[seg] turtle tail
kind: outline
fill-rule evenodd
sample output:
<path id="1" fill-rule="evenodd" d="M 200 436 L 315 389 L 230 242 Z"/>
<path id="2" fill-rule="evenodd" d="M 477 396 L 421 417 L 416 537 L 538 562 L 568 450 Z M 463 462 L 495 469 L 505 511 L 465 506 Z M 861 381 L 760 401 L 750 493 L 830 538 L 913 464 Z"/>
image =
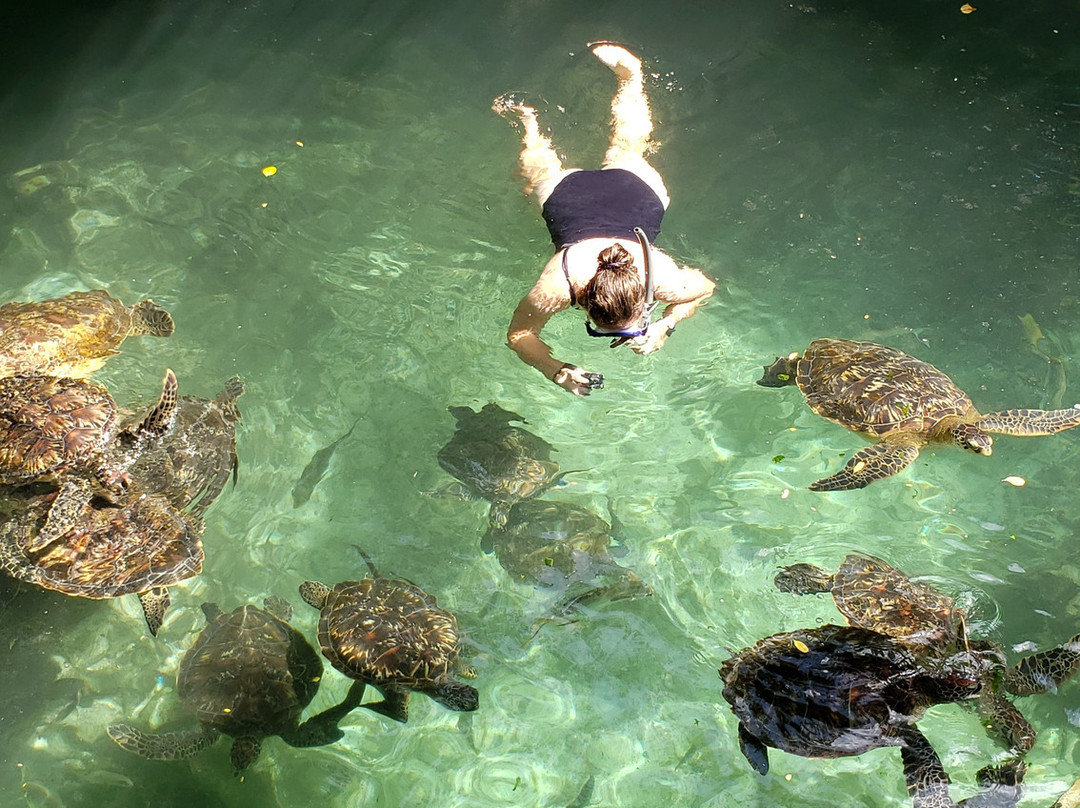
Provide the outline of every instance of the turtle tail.
<path id="1" fill-rule="evenodd" d="M 977 422 L 977 426 L 987 432 L 1018 436 L 1037 436 L 1050 435 L 1080 425 L 1080 405 L 1074 408 L 1054 410 L 1020 409 L 1012 409 L 991 413 L 984 416 Z"/>
<path id="2" fill-rule="evenodd" d="M 149 299 L 141 302 L 131 308 L 131 326 L 130 333 L 134 335 L 146 335 L 164 337 L 172 335 L 174 328 L 174 321 L 170 314 Z"/>

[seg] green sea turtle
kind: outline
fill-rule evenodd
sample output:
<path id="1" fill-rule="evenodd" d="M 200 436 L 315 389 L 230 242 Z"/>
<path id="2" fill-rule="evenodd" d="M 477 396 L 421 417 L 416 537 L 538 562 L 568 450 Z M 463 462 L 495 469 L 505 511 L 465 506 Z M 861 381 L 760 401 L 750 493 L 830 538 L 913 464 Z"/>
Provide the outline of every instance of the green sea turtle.
<path id="1" fill-rule="evenodd" d="M 19 485 L 41 480 L 57 480 L 61 488 L 38 535 L 30 538 L 27 550 L 39 550 L 69 530 L 92 495 L 92 478 L 114 493 L 123 490 L 127 483 L 126 467 L 150 440 L 162 437 L 171 425 L 177 402 L 177 379 L 171 370 L 166 371 L 159 401 L 136 425 L 120 428 L 115 403 L 106 388 L 85 380 L 45 376 L 23 375 L 0 378 L 0 484 Z"/>
<path id="2" fill-rule="evenodd" d="M 202 522 L 196 515 L 179 513 L 162 495 L 125 491 L 108 500 L 96 498 L 81 510 L 69 530 L 59 539 L 39 548 L 34 541 L 48 518 L 53 495 L 12 490 L 4 497 L 4 518 L 0 520 L 0 569 L 15 578 L 68 595 L 92 599 L 105 599 L 137 594 L 152 636 L 157 634 L 170 601 L 167 587 L 200 573 L 204 557 L 201 540 Z"/>
<path id="3" fill-rule="evenodd" d="M 1080 425 L 1080 408 L 1054 410 L 1012 409 L 986 414 L 978 413 L 969 397 L 938 369 L 901 351 L 873 343 L 834 339 L 814 340 L 803 354 L 793 353 L 767 366 L 758 384 L 769 387 L 799 386 L 813 412 L 877 442 L 854 453 L 840 472 L 809 485 L 810 490 L 831 491 L 857 489 L 901 471 L 914 461 L 923 445 L 936 443 L 953 444 L 980 455 L 991 455 L 993 440 L 989 433 L 1025 436 L 1048 435 Z"/>
<path id="4" fill-rule="evenodd" d="M 472 675 L 459 661 L 460 641 L 456 617 L 438 605 L 435 597 L 408 581 L 381 577 L 365 555 L 373 577 L 357 581 L 343 581 L 331 587 L 310 580 L 300 585 L 300 594 L 307 603 L 320 610 L 318 637 L 324 655 L 336 669 L 359 683 L 361 694 L 365 685 L 371 685 L 381 692 L 383 700 L 362 705 L 399 722 L 407 722 L 410 691 L 422 692 L 452 710 L 472 711 L 478 708 L 478 694 L 474 688 L 455 679 L 453 674 Z"/>
<path id="5" fill-rule="evenodd" d="M 1080 634 L 1062 645 L 1028 656 L 1012 667 L 1007 667 L 1004 654 L 999 646 L 984 640 L 973 640 L 967 636 L 964 611 L 955 605 L 953 599 L 926 583 L 913 581 L 904 573 L 881 559 L 850 553 L 834 574 L 809 564 L 799 564 L 782 568 L 774 580 L 778 589 L 796 594 L 831 593 L 838 608 L 851 625 L 884 634 L 909 647 L 929 665 L 960 650 L 981 654 L 987 672 L 975 703 L 989 730 L 1017 755 L 1025 755 L 1035 744 L 1036 730 L 1004 694 L 1023 696 L 1056 690 L 1080 668 Z"/>
<path id="6" fill-rule="evenodd" d="M 544 440 L 522 428 L 511 425 L 511 421 L 525 422 L 520 416 L 489 402 L 479 413 L 467 407 L 450 407 L 449 411 L 458 423 L 452 439 L 437 453 L 438 464 L 459 481 L 469 495 L 491 501 L 490 522 L 497 525 L 505 525 L 510 507 L 516 502 L 536 496 L 559 482 L 567 472 L 560 472 L 558 464 L 550 459 L 554 448 Z"/>
<path id="7" fill-rule="evenodd" d="M 300 724 L 301 714 L 317 693 L 324 668 L 318 654 L 304 637 L 287 623 L 293 610 L 282 598 L 267 598 L 262 609 L 248 604 L 225 614 L 215 604 L 204 603 L 202 608 L 208 623 L 180 663 L 177 679 L 177 696 L 200 723 L 200 729 L 163 733 L 148 733 L 123 723 L 109 726 L 108 735 L 123 748 L 145 758 L 160 760 L 187 759 L 215 742 L 221 733 L 233 738 L 230 756 L 235 774 L 239 775 L 258 758 L 263 738 L 275 735 L 296 748 L 329 744 L 344 736 L 337 723 L 356 705 L 350 699 Z"/>
<path id="8" fill-rule="evenodd" d="M 75 292 L 58 298 L 37 302 L 9 302 L 0 307 L 0 377 L 27 374 L 82 378 L 97 370 L 108 357 L 116 353 L 123 340 L 134 335 L 170 336 L 175 328 L 170 314 L 149 299 L 128 307 L 102 289 L 88 292 Z"/>
<path id="9" fill-rule="evenodd" d="M 856 755 L 884 746 L 900 746 L 905 779 L 915 808 L 945 808 L 955 805 L 948 793 L 949 779 L 934 748 L 915 724 L 930 706 L 977 697 L 990 666 L 982 654 L 962 649 L 929 667 L 913 648 L 883 634 L 856 626 L 823 626 L 772 635 L 726 659 L 718 672 L 724 684 L 723 696 L 739 721 L 738 734 L 741 751 L 756 771 L 763 775 L 769 771 L 768 747 L 807 757 L 833 758 Z M 1014 806 L 1019 799 L 1024 763 L 1015 759 L 999 768 L 986 768 L 979 774 L 985 791 L 963 802 L 967 806 Z"/>
<path id="10" fill-rule="evenodd" d="M 244 385 L 238 377 L 227 381 L 223 390 L 212 400 L 189 396 L 179 398 L 172 426 L 159 441 L 140 452 L 128 471 L 132 486 L 142 491 L 163 493 L 175 507 L 202 515 L 220 494 L 231 476 L 235 483 L 237 466 L 235 430 L 241 416 L 236 400 L 244 393 Z"/>

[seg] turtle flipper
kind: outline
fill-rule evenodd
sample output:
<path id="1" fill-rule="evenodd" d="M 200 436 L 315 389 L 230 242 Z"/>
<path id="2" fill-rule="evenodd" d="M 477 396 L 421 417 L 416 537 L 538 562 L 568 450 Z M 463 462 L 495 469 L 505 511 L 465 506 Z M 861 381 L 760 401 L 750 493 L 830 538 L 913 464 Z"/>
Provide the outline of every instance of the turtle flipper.
<path id="1" fill-rule="evenodd" d="M 81 477 L 74 477 L 66 480 L 61 486 L 49 510 L 44 524 L 37 534 L 29 540 L 24 548 L 29 552 L 35 552 L 42 549 L 69 531 L 77 522 L 85 507 L 89 504 L 93 492 L 89 480 Z"/>
<path id="2" fill-rule="evenodd" d="M 835 576 L 816 566 L 805 563 L 800 563 L 781 568 L 774 579 L 774 585 L 781 591 L 800 595 L 829 592 L 832 588 Z"/>
<path id="3" fill-rule="evenodd" d="M 230 756 L 235 776 L 239 776 L 252 764 L 256 761 L 261 751 L 261 737 L 246 735 L 235 738 L 231 747 Z"/>
<path id="4" fill-rule="evenodd" d="M 1014 808 L 1022 795 L 1022 787 L 1027 768 L 1026 763 L 1021 759 L 1010 759 L 997 766 L 989 765 L 979 770 L 976 775 L 976 780 L 981 792 L 961 801 L 957 804 L 965 808 Z"/>
<path id="5" fill-rule="evenodd" d="M 1080 408 L 1049 410 L 1025 409 L 1011 409 L 987 414 L 977 422 L 977 426 L 987 432 L 1019 436 L 1037 436 L 1048 435 L 1080 425 Z"/>
<path id="6" fill-rule="evenodd" d="M 354 681 L 342 702 L 312 717 L 298 726 L 280 735 L 285 742 L 294 747 L 310 747 L 327 745 L 340 739 L 345 735 L 338 725 L 350 712 L 361 704 L 366 686 L 364 682 Z"/>
<path id="7" fill-rule="evenodd" d="M 370 702 L 362 706 L 401 723 L 406 723 L 408 719 L 408 708 L 410 696 L 410 692 L 407 688 L 391 685 L 376 686 L 383 696 L 383 700 L 378 702 Z"/>
<path id="8" fill-rule="evenodd" d="M 168 431 L 172 424 L 178 404 L 178 383 L 175 375 L 171 369 L 167 369 L 162 384 L 162 390 L 157 404 L 152 408 L 138 425 L 133 429 L 133 433 L 136 438 L 145 437 L 160 438 Z"/>
<path id="9" fill-rule="evenodd" d="M 149 299 L 132 306 L 131 311 L 130 335 L 147 335 L 163 337 L 169 337 L 174 332 L 174 321 L 170 314 Z"/>
<path id="10" fill-rule="evenodd" d="M 989 688 L 984 688 L 977 701 L 977 708 L 988 734 L 998 739 L 1014 754 L 1023 756 L 1033 748 L 1036 738 L 1036 731 L 1030 723 L 1007 698 Z"/>
<path id="11" fill-rule="evenodd" d="M 138 594 L 148 628 L 152 636 L 156 636 L 164 620 L 165 613 L 169 606 L 171 601 L 166 587 L 154 587 Z"/>
<path id="12" fill-rule="evenodd" d="M 1080 667 L 1080 635 L 1076 635 L 1066 643 L 1051 649 L 1026 657 L 1005 673 L 1003 683 L 1006 690 L 1015 695 L 1028 695 L 1056 691 L 1059 686 L 1073 676 Z"/>
<path id="13" fill-rule="evenodd" d="M 896 734 L 902 741 L 901 754 L 908 793 L 912 798 L 914 808 L 951 808 L 955 805 L 948 793 L 949 778 L 942 765 L 939 757 L 929 742 L 914 725 L 908 725 L 899 729 Z"/>
<path id="14" fill-rule="evenodd" d="M 768 750 L 764 743 L 746 729 L 745 725 L 740 723 L 738 729 L 738 737 L 740 750 L 754 769 L 761 775 L 766 775 L 769 770 Z"/>
<path id="15" fill-rule="evenodd" d="M 586 588 L 574 587 L 554 604 L 551 611 L 554 618 L 561 618 L 579 610 L 583 606 L 604 602 L 611 602 L 627 599 L 636 599 L 651 596 L 654 590 L 633 571 L 618 567 L 623 573 L 611 583 L 600 586 L 590 586 Z"/>
<path id="16" fill-rule="evenodd" d="M 849 460 L 841 471 L 827 478 L 820 479 L 809 486 L 811 491 L 832 491 L 861 489 L 873 482 L 893 475 L 910 465 L 918 457 L 919 449 L 915 446 L 895 446 L 885 443 L 878 443 L 859 450 Z"/>
<path id="17" fill-rule="evenodd" d="M 147 733 L 127 724 L 114 724 L 107 728 L 108 735 L 120 746 L 128 751 L 147 759 L 160 760 L 177 760 L 189 758 L 215 742 L 219 736 L 219 731 L 209 727 L 197 730 L 163 733 Z"/>

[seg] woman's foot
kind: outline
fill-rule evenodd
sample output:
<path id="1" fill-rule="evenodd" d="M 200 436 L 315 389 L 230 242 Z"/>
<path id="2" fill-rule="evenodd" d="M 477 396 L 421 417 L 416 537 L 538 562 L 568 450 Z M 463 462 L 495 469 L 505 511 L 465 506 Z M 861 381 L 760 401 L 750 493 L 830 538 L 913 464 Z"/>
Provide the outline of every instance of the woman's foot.
<path id="1" fill-rule="evenodd" d="M 537 114 L 535 108 L 525 103 L 518 93 L 508 92 L 495 98 L 491 107 L 494 112 L 516 124 L 511 116 L 516 116 L 524 125 L 536 121 Z"/>
<path id="2" fill-rule="evenodd" d="M 641 60 L 622 46 L 611 42 L 595 42 L 588 45 L 595 56 L 612 70 L 620 81 L 625 81 L 636 78 L 641 78 L 642 74 Z"/>

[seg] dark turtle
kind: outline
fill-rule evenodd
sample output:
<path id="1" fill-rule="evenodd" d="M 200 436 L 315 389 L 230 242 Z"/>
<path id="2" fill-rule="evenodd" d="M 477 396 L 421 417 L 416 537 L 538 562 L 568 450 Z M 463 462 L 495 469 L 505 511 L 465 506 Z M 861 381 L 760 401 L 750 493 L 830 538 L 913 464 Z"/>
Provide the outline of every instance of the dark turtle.
<path id="1" fill-rule="evenodd" d="M 69 595 L 93 599 L 113 598 L 135 593 L 139 597 L 150 633 L 156 635 L 170 601 L 167 587 L 200 573 L 202 565 L 201 520 L 194 515 L 181 513 L 162 496 L 129 491 L 118 494 L 112 501 L 96 498 L 83 508 L 63 537 L 40 549 L 33 543 L 47 519 L 53 494 L 9 495 L 6 502 L 6 517 L 0 523 L 0 569 L 21 580 Z"/>
<path id="2" fill-rule="evenodd" d="M 948 794 L 948 777 L 935 750 L 915 724 L 929 706 L 972 698 L 980 692 L 988 669 L 986 656 L 962 649 L 929 668 L 913 649 L 883 634 L 862 628 L 827 625 L 769 636 L 725 661 L 719 671 L 724 684 L 723 694 L 737 718 L 740 748 L 754 769 L 763 775 L 769 771 L 768 746 L 805 757 L 833 758 L 856 755 L 884 746 L 900 746 L 906 783 L 916 808 L 936 808 L 955 805 Z M 1000 801 L 978 802 L 980 794 L 965 804 L 1013 806 L 1019 798 L 1019 781 L 1023 773 L 1023 763 L 1013 763 L 1003 770 L 984 770 L 987 783 L 1000 786 L 986 791 Z M 1011 778 L 1013 790 L 1006 788 Z"/>
<path id="3" fill-rule="evenodd" d="M 452 710 L 472 711 L 478 708 L 478 691 L 454 678 L 454 672 L 471 675 L 459 662 L 460 640 L 455 616 L 437 605 L 436 598 L 409 581 L 381 577 L 367 558 L 373 577 L 359 581 L 345 581 L 330 587 L 318 582 L 306 581 L 299 587 L 302 598 L 320 611 L 318 635 L 323 654 L 335 668 L 358 683 L 361 695 L 364 685 L 371 685 L 382 693 L 383 701 L 362 705 L 400 722 L 407 722 L 410 691 L 422 692 Z"/>
<path id="4" fill-rule="evenodd" d="M 97 370 L 129 335 L 171 336 L 175 326 L 170 315 L 149 299 L 128 307 L 102 289 L 88 292 L 74 292 L 59 298 L 38 302 L 9 302 L 0 307 L 0 377 L 24 374 L 82 378 Z"/>
<path id="5" fill-rule="evenodd" d="M 850 553 L 833 575 L 811 564 L 799 564 L 782 568 L 775 578 L 775 585 L 783 591 L 799 594 L 830 592 L 843 616 L 854 626 L 882 633 L 909 647 L 929 665 L 962 649 L 981 654 L 985 660 L 987 673 L 976 704 L 987 725 L 987 729 L 1017 755 L 1025 755 L 1036 741 L 1036 729 L 1003 694 L 1028 695 L 1055 690 L 1080 668 L 1080 635 L 1060 646 L 1026 657 L 1011 668 L 1006 667 L 1004 654 L 1000 647 L 984 640 L 976 641 L 967 637 L 964 612 L 946 595 L 927 583 L 912 581 L 906 574 L 881 559 Z"/>
<path id="6" fill-rule="evenodd" d="M 491 501 L 490 520 L 495 525 L 505 525 L 509 508 L 516 502 L 536 496 L 560 481 L 565 472 L 560 472 L 558 464 L 550 459 L 553 446 L 525 429 L 511 425 L 511 421 L 525 422 L 520 416 L 489 402 L 478 413 L 467 407 L 450 407 L 449 411 L 457 421 L 457 428 L 452 438 L 437 454 L 439 465 L 463 484 L 469 494 Z"/>
<path id="7" fill-rule="evenodd" d="M 129 469 L 131 485 L 141 491 L 162 493 L 178 508 L 202 515 L 223 490 L 230 476 L 235 480 L 237 465 L 235 430 L 241 415 L 237 406 L 237 399 L 244 391 L 244 384 L 235 376 L 227 382 L 223 390 L 212 400 L 188 396 L 180 396 L 172 426 L 160 441 L 140 453 Z"/>
<path id="8" fill-rule="evenodd" d="M 167 369 L 158 402 L 137 425 L 120 429 L 115 402 L 105 388 L 85 380 L 44 376 L 15 376 L 0 379 L 0 484 L 17 485 L 42 480 L 58 480 L 62 485 L 40 534 L 31 538 L 27 549 L 39 550 L 69 529 L 91 496 L 91 478 L 114 492 L 123 490 L 127 482 L 125 468 L 148 440 L 163 435 L 170 426 L 177 402 L 177 380 L 172 371 Z"/>
<path id="9" fill-rule="evenodd" d="M 502 567 L 516 580 L 566 590 L 566 595 L 551 609 L 554 617 L 563 617 L 584 604 L 604 600 L 610 601 L 649 596 L 653 591 L 636 573 L 617 564 L 612 556 L 612 527 L 589 509 L 568 502 L 532 499 L 517 502 L 508 510 L 508 519 L 505 525 L 490 525 L 482 541 L 483 552 L 494 552 Z M 598 580 L 602 582 L 601 587 L 593 584 Z"/>
<path id="10" fill-rule="evenodd" d="M 201 729 L 163 733 L 148 733 L 123 723 L 109 726 L 108 735 L 123 748 L 145 758 L 160 760 L 186 759 L 214 743 L 222 732 L 233 738 L 230 757 L 235 774 L 239 775 L 258 758 L 263 737 L 276 735 L 295 748 L 329 744 L 344 736 L 337 724 L 354 705 L 343 703 L 300 724 L 301 713 L 316 695 L 324 668 L 318 655 L 305 638 L 288 624 L 292 608 L 281 598 L 267 598 L 264 609 L 246 604 L 225 615 L 215 604 L 204 603 L 202 607 L 208 623 L 181 661 L 177 678 L 177 695 L 199 722 Z"/>
<path id="11" fill-rule="evenodd" d="M 854 490 L 899 472 L 915 460 L 923 444 L 950 443 L 977 454 L 990 455 L 993 441 L 989 433 L 1023 436 L 1048 435 L 1080 425 L 1080 408 L 1055 410 L 1011 409 L 983 415 L 977 411 L 969 397 L 938 369 L 901 351 L 873 343 L 833 339 L 814 340 L 804 353 L 780 357 L 766 369 L 758 384 L 774 388 L 796 384 L 815 413 L 877 442 L 854 453 L 840 472 L 809 485 L 812 491 Z"/>

